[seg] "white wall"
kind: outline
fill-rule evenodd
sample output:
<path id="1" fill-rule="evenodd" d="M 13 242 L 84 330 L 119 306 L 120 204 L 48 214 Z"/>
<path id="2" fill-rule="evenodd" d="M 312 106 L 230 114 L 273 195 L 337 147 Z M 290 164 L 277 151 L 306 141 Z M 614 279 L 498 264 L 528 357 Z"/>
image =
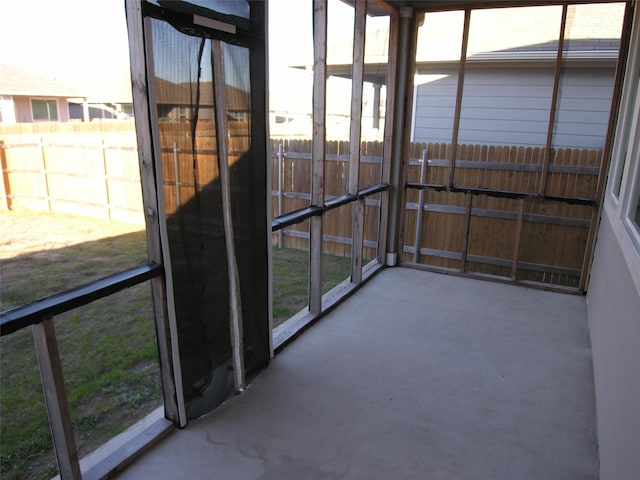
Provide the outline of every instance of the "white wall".
<path id="1" fill-rule="evenodd" d="M 466 72 L 460 124 L 459 143 L 505 145 L 544 146 L 546 142 L 554 75 L 553 68 L 533 68 L 503 69 L 473 68 Z M 560 148 L 580 148 L 601 149 L 604 145 L 609 114 L 614 76 L 613 69 L 601 70 L 580 68 L 565 71 L 561 79 L 553 146 Z M 457 83 L 457 73 L 453 70 L 418 76 L 414 114 L 413 141 L 450 143 L 451 138 Z"/>
<path id="2" fill-rule="evenodd" d="M 588 314 L 592 344 L 596 393 L 598 437 L 600 460 L 600 480 L 637 480 L 640 476 L 640 290 L 636 288 L 630 268 L 640 269 L 640 263 L 633 265 L 628 264 L 623 253 L 625 246 L 621 245 L 612 224 L 617 222 L 605 212 L 599 232 L 588 292 Z"/>
<path id="3" fill-rule="evenodd" d="M 14 108 L 13 96 L 0 96 L 0 111 L 2 115 L 1 123 L 12 124 L 16 123 L 15 106 Z"/>

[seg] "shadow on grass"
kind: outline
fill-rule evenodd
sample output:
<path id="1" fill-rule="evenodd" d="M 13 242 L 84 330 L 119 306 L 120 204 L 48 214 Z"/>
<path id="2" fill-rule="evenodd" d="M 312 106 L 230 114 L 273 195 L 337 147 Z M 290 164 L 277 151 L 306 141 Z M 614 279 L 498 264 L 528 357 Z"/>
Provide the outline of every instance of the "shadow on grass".
<path id="1" fill-rule="evenodd" d="M 162 403 L 161 388 L 151 294 L 149 283 L 144 283 L 56 317 L 55 324 L 76 440 L 81 458 L 143 417 Z M 31 479 L 50 478 L 57 473 L 31 331 L 24 329 L 0 339 L 0 396 L 1 470 L 3 479 Z M 52 249 L 36 250 L 2 260 L 0 290 L 3 311 L 137 265 L 146 261 L 146 242 L 144 230 Z M 43 214 L 41 222 L 68 222 L 69 218 Z M 105 234 L 112 233 L 110 224 L 101 224 Z M 76 222 L 91 223 L 95 220 L 76 217 Z M 19 223 L 17 216 L 11 220 Z"/>
<path id="2" fill-rule="evenodd" d="M 55 327 L 64 369 L 66 388 L 80 457 L 84 456 L 149 413 L 162 403 L 162 397 L 151 293 L 147 282 L 55 317 Z M 146 238 L 143 230 L 116 235 L 115 225 L 81 217 L 46 214 L 24 214 L 22 226 L 19 212 L 10 212 L 11 221 L 16 230 L 13 249 L 28 252 L 8 258 L 5 250 L 1 264 L 0 298 L 2 310 L 7 310 L 135 266 L 146 261 Z M 0 339 L 0 469 L 3 479 L 49 479 L 57 473 L 31 329 L 24 329 Z M 273 248 L 274 325 L 280 323 L 307 305 L 308 251 Z M 349 259 L 325 255 L 325 283 L 329 286 L 348 277 Z M 71 241 L 71 237 L 85 238 L 87 227 L 106 238 L 87 241 Z M 65 235 L 66 246 L 54 249 L 56 234 Z M 18 241 L 30 241 L 29 247 L 21 250 Z"/>

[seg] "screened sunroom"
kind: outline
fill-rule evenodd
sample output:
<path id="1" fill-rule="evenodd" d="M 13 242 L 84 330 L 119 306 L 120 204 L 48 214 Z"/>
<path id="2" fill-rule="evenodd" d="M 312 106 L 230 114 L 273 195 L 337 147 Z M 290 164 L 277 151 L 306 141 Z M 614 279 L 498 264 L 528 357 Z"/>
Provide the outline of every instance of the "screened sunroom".
<path id="1" fill-rule="evenodd" d="M 636 2 L 442 1 L 438 0 L 188 1 L 126 1 L 136 136 L 148 256 L 147 263 L 75 289 L 2 313 L 2 336 L 32 325 L 60 478 L 270 478 L 633 479 L 638 473 L 640 374 L 636 344 L 640 338 L 640 142 L 639 126 L 640 16 Z M 163 406 L 87 455 L 79 458 L 56 341 L 55 316 L 148 280 L 151 286 Z"/>

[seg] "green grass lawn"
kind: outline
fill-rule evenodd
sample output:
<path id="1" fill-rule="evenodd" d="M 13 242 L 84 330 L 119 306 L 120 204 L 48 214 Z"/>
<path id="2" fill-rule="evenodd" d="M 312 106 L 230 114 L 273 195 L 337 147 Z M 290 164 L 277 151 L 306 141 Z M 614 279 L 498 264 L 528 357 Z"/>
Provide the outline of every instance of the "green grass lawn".
<path id="1" fill-rule="evenodd" d="M 286 248 L 278 248 L 274 247 L 272 251 L 272 262 L 273 300 L 272 304 L 273 324 L 277 326 L 304 308 L 308 306 L 308 251 Z M 332 288 L 349 277 L 351 265 L 351 258 L 324 254 L 323 259 L 323 293 L 327 292 Z"/>
<path id="2" fill-rule="evenodd" d="M 147 282 L 54 318 L 77 445 L 82 457 L 162 404 L 162 398 L 150 287 Z M 145 233 L 139 227 L 113 222 L 109 223 L 68 215 L 15 211 L 0 213 L 0 229 L 3 233 L 0 243 L 0 310 L 6 310 L 137 265 L 146 261 Z M 2 479 L 47 479 L 57 474 L 31 330 L 25 329 L 0 339 L 0 475 Z M 292 249 L 273 249 L 273 304 L 274 324 L 280 323 L 307 306 L 308 252 Z M 325 255 L 323 259 L 324 293 L 349 276 L 350 258 Z"/>
<path id="3" fill-rule="evenodd" d="M 81 456 L 91 451 L 147 414 L 162 403 L 150 287 L 145 283 L 56 317 L 55 324 L 77 444 Z M 17 211 L 1 213 L 0 220 L 3 232 L 0 272 L 0 295 L 2 311 L 37 299 L 143 263 L 146 258 L 145 234 L 139 227 L 70 216 Z M 34 478 L 50 478 L 57 473 L 53 453 L 31 330 L 27 328 L 0 339 L 0 466 L 3 479 Z"/>

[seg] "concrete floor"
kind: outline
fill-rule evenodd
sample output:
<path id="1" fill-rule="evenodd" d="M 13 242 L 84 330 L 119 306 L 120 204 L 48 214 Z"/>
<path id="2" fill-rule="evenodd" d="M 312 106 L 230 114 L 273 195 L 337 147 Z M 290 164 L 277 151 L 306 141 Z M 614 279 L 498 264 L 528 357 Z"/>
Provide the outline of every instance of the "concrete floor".
<path id="1" fill-rule="evenodd" d="M 285 349 L 242 395 L 235 397 L 213 413 L 170 435 L 121 474 L 119 479 L 426 479 L 585 480 L 598 478 L 598 470 L 592 366 L 584 297 L 568 295 L 402 268 L 384 269 L 358 292 Z"/>

